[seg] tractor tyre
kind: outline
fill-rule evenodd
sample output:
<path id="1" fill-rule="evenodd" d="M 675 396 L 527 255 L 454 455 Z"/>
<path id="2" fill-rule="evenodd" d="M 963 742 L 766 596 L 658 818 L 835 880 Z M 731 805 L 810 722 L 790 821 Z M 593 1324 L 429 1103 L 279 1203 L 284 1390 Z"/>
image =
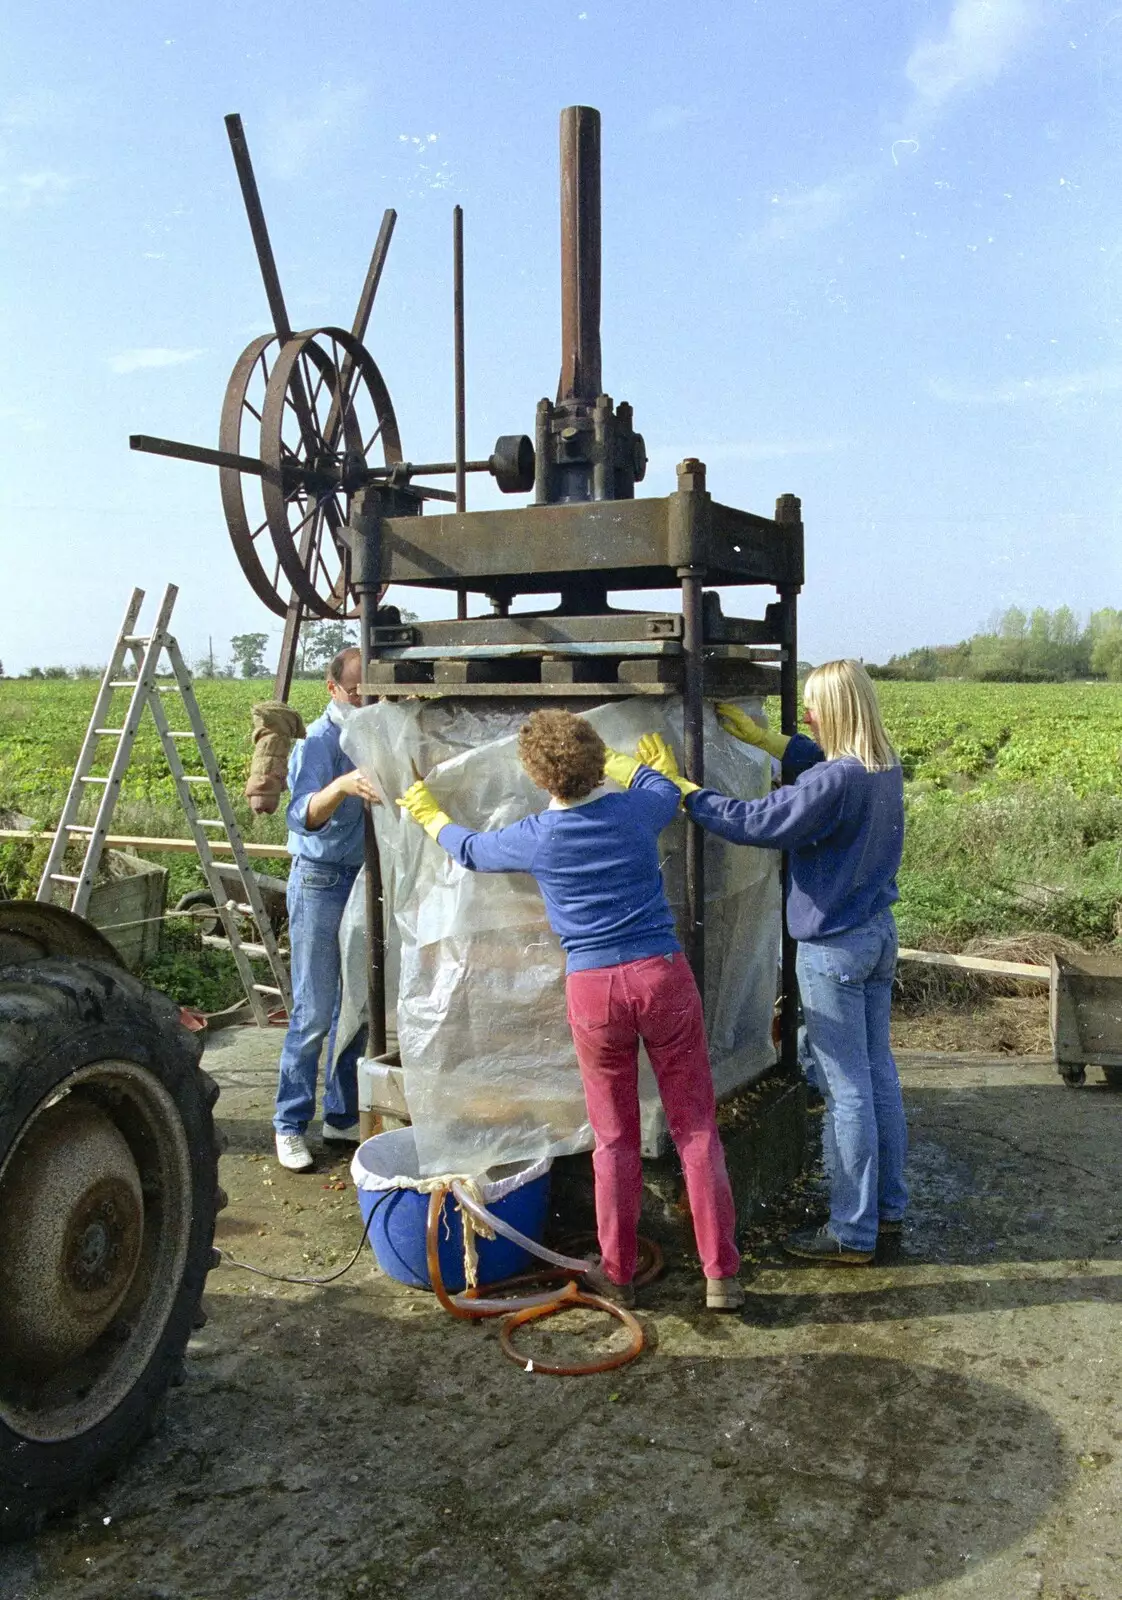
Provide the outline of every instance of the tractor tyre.
<path id="1" fill-rule="evenodd" d="M 33 1533 L 46 1513 L 71 1507 L 159 1425 L 168 1388 L 182 1380 L 188 1337 L 205 1319 L 199 1304 L 208 1273 L 218 1258 L 212 1246 L 216 1212 L 227 1202 L 217 1183 L 218 1145 L 211 1113 L 219 1089 L 198 1067 L 202 1041 L 181 1025 L 176 1004 L 110 963 L 49 956 L 0 969 L 0 1539 Z"/>

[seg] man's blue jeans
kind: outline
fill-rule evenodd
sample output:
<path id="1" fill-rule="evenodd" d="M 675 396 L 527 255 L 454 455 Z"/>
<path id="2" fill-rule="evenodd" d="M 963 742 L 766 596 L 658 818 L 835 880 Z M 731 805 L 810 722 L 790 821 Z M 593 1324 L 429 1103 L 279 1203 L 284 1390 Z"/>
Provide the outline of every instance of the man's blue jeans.
<path id="1" fill-rule="evenodd" d="M 891 990 L 896 960 L 897 940 L 894 916 L 886 909 L 859 927 L 819 940 L 798 943 L 797 971 L 809 1043 L 826 1104 L 824 1155 L 830 1182 L 830 1231 L 841 1243 L 853 1249 L 871 1250 L 875 1247 L 879 1220 L 900 1220 L 908 1202 L 903 1176 L 907 1137 L 900 1085 L 889 1041 Z"/>
<path id="2" fill-rule="evenodd" d="M 358 870 L 295 856 L 287 885 L 293 1005 L 281 1058 L 274 1121 L 277 1132 L 302 1135 L 314 1117 L 318 1064 L 325 1038 L 328 1042 L 324 1098 L 324 1120 L 336 1128 L 348 1127 L 358 1120 L 357 1061 L 363 1042 L 362 1033 L 343 1051 L 333 1070 L 332 1066 L 341 995 L 340 926 L 346 902 Z"/>

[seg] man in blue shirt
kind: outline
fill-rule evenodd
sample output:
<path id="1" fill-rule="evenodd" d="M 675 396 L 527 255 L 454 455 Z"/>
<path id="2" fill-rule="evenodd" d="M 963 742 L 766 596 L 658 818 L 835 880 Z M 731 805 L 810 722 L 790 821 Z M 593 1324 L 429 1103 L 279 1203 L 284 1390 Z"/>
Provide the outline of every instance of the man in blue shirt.
<path id="1" fill-rule="evenodd" d="M 327 1039 L 323 1139 L 328 1146 L 353 1145 L 358 1141 L 357 1066 L 362 1034 L 349 1044 L 332 1068 L 341 994 L 340 923 L 352 885 L 363 862 L 364 804 L 380 802 L 378 793 L 340 748 L 340 732 L 345 718 L 360 701 L 361 651 L 351 647 L 334 657 L 327 675 L 329 702 L 324 714 L 310 725 L 306 738 L 295 746 L 289 764 L 288 849 L 293 859 L 287 888 L 293 1005 L 281 1058 L 274 1119 L 277 1160 L 290 1171 L 305 1172 L 314 1166 L 304 1135 L 314 1115 L 319 1057 Z"/>

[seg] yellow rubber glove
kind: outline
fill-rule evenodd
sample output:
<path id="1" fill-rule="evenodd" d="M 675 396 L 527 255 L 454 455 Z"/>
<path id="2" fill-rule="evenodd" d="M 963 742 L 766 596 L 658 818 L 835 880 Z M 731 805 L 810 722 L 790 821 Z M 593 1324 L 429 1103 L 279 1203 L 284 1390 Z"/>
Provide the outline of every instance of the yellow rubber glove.
<path id="1" fill-rule="evenodd" d="M 604 776 L 612 780 L 624 788 L 628 788 L 642 763 L 634 757 L 616 751 L 606 745 L 605 754 Z"/>
<path id="2" fill-rule="evenodd" d="M 719 703 L 714 707 L 721 727 L 740 741 L 761 749 L 777 759 L 781 759 L 790 741 L 790 737 L 764 728 L 742 710 L 728 703 Z"/>
<path id="3" fill-rule="evenodd" d="M 675 755 L 663 736 L 657 733 L 643 734 L 638 742 L 637 752 L 640 762 L 676 784 L 684 797 L 689 793 L 697 791 L 700 786 L 680 774 Z"/>
<path id="4" fill-rule="evenodd" d="M 443 812 L 423 781 L 417 781 L 408 788 L 403 796 L 399 797 L 396 803 L 411 815 L 414 820 L 422 826 L 430 838 L 436 840 L 442 828 L 452 822 L 451 818 Z"/>

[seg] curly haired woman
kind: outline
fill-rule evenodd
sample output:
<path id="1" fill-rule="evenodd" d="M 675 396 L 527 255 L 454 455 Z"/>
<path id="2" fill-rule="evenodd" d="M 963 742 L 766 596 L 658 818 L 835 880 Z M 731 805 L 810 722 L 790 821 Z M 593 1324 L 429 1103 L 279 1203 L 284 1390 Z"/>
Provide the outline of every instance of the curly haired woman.
<path id="1" fill-rule="evenodd" d="M 657 837 L 679 808 L 679 787 L 634 759 L 608 749 L 588 721 L 562 710 L 540 710 L 530 716 L 519 734 L 519 756 L 529 777 L 552 797 L 546 810 L 497 831 L 473 831 L 453 823 L 421 782 L 398 801 L 453 858 L 471 871 L 531 873 L 540 885 L 550 923 L 567 955 L 567 1008 L 595 1140 L 593 1161 L 600 1264 L 591 1282 L 621 1304 L 632 1305 L 642 1184 L 637 1049 L 644 1042 L 684 1173 L 710 1310 L 735 1311 L 743 1305 L 734 1205 L 715 1117 L 714 1093 L 698 988 L 678 942 L 661 877 Z"/>

